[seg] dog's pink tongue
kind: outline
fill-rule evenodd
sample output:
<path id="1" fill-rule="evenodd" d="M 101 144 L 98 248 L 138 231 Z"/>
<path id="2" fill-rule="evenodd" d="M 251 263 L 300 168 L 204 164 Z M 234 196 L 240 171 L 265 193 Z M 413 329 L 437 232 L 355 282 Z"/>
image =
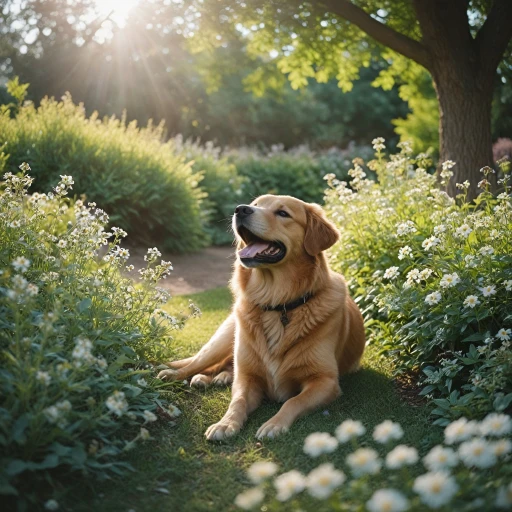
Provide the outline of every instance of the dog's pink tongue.
<path id="1" fill-rule="evenodd" d="M 238 252 L 239 257 L 244 258 L 251 258 L 255 257 L 259 253 L 265 251 L 269 247 L 269 243 L 252 243 L 244 248 Z"/>

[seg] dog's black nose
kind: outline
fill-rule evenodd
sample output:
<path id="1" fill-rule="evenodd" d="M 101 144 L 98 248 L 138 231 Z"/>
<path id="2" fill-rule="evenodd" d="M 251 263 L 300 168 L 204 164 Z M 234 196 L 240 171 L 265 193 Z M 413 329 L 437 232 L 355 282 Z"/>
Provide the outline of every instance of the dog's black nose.
<path id="1" fill-rule="evenodd" d="M 238 205 L 235 209 L 235 214 L 240 218 L 244 218 L 254 213 L 254 209 L 247 205 Z"/>

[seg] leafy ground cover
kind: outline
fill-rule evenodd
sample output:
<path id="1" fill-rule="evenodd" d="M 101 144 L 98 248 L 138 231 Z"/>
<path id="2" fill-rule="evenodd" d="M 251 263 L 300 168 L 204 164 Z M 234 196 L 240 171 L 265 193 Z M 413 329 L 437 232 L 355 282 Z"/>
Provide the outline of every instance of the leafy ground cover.
<path id="1" fill-rule="evenodd" d="M 431 427 L 426 406 L 411 406 L 401 398 L 392 380 L 390 361 L 379 358 L 376 348 L 368 347 L 362 372 L 342 378 L 343 395 L 327 408 L 300 419 L 289 433 L 274 441 L 259 442 L 255 437 L 256 429 L 280 408 L 278 404 L 265 404 L 251 417 L 239 436 L 225 443 L 208 443 L 204 438 L 204 429 L 221 417 L 229 403 L 230 389 L 194 390 L 181 383 L 170 385 L 173 400 L 184 412 L 174 424 L 161 421 L 149 425 L 152 439 L 130 453 L 129 460 L 136 471 L 105 483 L 96 483 L 89 481 L 70 482 L 61 501 L 61 509 L 115 511 L 178 510 L 182 511 L 235 510 L 233 503 L 235 496 L 249 486 L 244 470 L 258 460 L 273 460 L 284 471 L 297 468 L 306 473 L 319 463 L 311 459 L 302 450 L 305 437 L 314 431 L 333 431 L 344 419 L 351 418 L 361 420 L 371 433 L 374 426 L 386 419 L 391 419 L 401 424 L 405 432 L 404 443 L 419 447 L 420 455 L 441 438 L 442 430 Z M 172 311 L 186 309 L 190 298 L 202 311 L 202 317 L 190 320 L 184 329 L 177 334 L 174 343 L 176 357 L 184 357 L 195 352 L 209 337 L 226 316 L 231 304 L 231 296 L 227 288 L 219 288 L 198 294 L 172 299 Z M 342 446 L 328 458 L 339 467 L 352 449 L 350 444 Z M 311 500 L 301 504 L 310 510 L 328 509 L 328 504 Z M 375 485 L 387 476 L 387 471 L 383 471 L 375 481 Z M 283 505 L 283 510 L 293 509 L 291 502 Z M 368 440 L 364 436 L 362 445 Z"/>

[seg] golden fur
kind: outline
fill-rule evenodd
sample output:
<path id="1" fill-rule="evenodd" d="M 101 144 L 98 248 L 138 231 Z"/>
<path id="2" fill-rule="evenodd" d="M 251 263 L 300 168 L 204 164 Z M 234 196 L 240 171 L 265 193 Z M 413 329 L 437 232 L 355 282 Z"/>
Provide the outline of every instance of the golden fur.
<path id="1" fill-rule="evenodd" d="M 231 284 L 235 300 L 233 311 L 206 345 L 194 357 L 170 363 L 171 369 L 160 372 L 159 378 L 184 379 L 192 377 L 191 385 L 228 384 L 233 380 L 232 399 L 227 412 L 219 422 L 209 427 L 205 435 L 210 440 L 220 440 L 235 434 L 240 430 L 250 413 L 258 407 L 264 397 L 284 403 L 279 412 L 259 428 L 257 438 L 273 437 L 288 430 L 297 417 L 330 402 L 340 395 L 339 374 L 358 370 L 365 344 L 363 319 L 357 306 L 349 296 L 343 277 L 329 268 L 324 252 L 337 241 L 339 235 L 334 225 L 327 220 L 321 207 L 287 196 L 264 195 L 258 198 L 248 207 L 251 214 L 242 221 L 238 213 L 234 216 L 233 225 L 237 238 L 239 252 Z M 239 228 L 242 223 L 252 234 L 266 241 L 279 241 L 287 248 L 284 258 L 276 263 L 260 264 L 254 268 L 247 268 L 241 261 L 240 250 L 246 247 Z M 264 311 L 261 306 L 275 306 L 294 301 L 309 292 L 313 295 L 306 303 L 287 313 L 290 322 L 284 327 L 280 311 Z"/>

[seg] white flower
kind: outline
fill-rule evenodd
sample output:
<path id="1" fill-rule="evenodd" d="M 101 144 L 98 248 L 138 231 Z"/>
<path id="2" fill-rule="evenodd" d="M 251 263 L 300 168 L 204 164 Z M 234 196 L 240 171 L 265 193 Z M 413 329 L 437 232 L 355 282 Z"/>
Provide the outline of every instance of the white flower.
<path id="1" fill-rule="evenodd" d="M 473 255 L 466 255 L 464 259 L 465 261 L 466 267 L 471 268 L 475 268 L 477 265 L 477 261 L 475 256 Z"/>
<path id="2" fill-rule="evenodd" d="M 48 372 L 40 371 L 39 370 L 36 374 L 36 379 L 40 382 L 47 386 L 49 385 L 51 381 L 51 377 Z"/>
<path id="3" fill-rule="evenodd" d="M 442 296 L 440 292 L 436 291 L 427 295 L 425 298 L 425 302 L 429 305 L 434 305 L 439 303 L 442 298 Z"/>
<path id="4" fill-rule="evenodd" d="M 470 438 L 477 433 L 478 429 L 478 424 L 474 421 L 469 421 L 464 417 L 450 423 L 445 429 L 444 432 L 445 440 L 446 444 L 451 444 L 459 442 L 466 440 Z"/>
<path id="5" fill-rule="evenodd" d="M 399 424 L 395 423 L 390 420 L 385 420 L 385 421 L 376 426 L 373 433 L 373 439 L 379 443 L 385 444 L 392 440 L 398 440 L 402 438 L 403 434 L 403 430 Z"/>
<path id="6" fill-rule="evenodd" d="M 444 288 L 448 288 L 454 286 L 460 282 L 460 279 L 457 273 L 452 273 L 454 274 L 444 274 L 440 282 L 440 286 Z"/>
<path id="7" fill-rule="evenodd" d="M 505 287 L 506 292 L 507 291 L 512 291 L 512 280 L 507 280 L 503 283 Z"/>
<path id="8" fill-rule="evenodd" d="M 143 415 L 145 422 L 152 422 L 157 421 L 158 418 L 157 417 L 154 413 L 148 410 L 144 410 Z"/>
<path id="9" fill-rule="evenodd" d="M 386 269 L 382 278 L 392 280 L 398 277 L 399 275 L 399 267 L 393 266 Z"/>
<path id="10" fill-rule="evenodd" d="M 57 242 L 57 246 L 60 248 L 65 248 L 67 246 L 67 242 L 66 241 L 61 239 Z"/>
<path id="11" fill-rule="evenodd" d="M 474 466 L 481 469 L 492 467 L 496 462 L 496 456 L 490 443 L 484 439 L 479 438 L 475 438 L 460 445 L 458 453 L 460 458 L 464 464 L 468 467 Z"/>
<path id="12" fill-rule="evenodd" d="M 472 309 L 477 305 L 481 303 L 480 302 L 477 296 L 473 295 L 468 295 L 470 296 L 467 296 L 463 303 L 463 305 Z"/>
<path id="13" fill-rule="evenodd" d="M 429 452 L 423 459 L 424 464 L 426 468 L 430 471 L 437 471 L 446 469 L 457 466 L 458 461 L 458 457 L 455 451 L 450 448 L 446 448 L 441 445 L 437 445 L 429 451 Z"/>
<path id="14" fill-rule="evenodd" d="M 455 236 L 459 238 L 466 238 L 469 236 L 472 231 L 471 227 L 466 224 L 463 224 L 455 230 Z"/>
<path id="15" fill-rule="evenodd" d="M 254 487 L 243 492 L 237 495 L 234 502 L 236 506 L 245 510 L 249 510 L 260 504 L 263 500 L 265 496 L 263 490 L 258 487 Z"/>
<path id="16" fill-rule="evenodd" d="M 431 276 L 433 272 L 431 269 L 427 268 L 425 268 L 420 272 L 418 276 L 419 280 L 423 280 L 425 281 Z"/>
<path id="17" fill-rule="evenodd" d="M 280 501 L 286 501 L 296 494 L 297 494 L 303 491 L 306 485 L 306 478 L 298 470 L 292 470 L 288 472 L 280 475 L 274 479 L 274 485 L 277 491 L 277 495 L 276 498 Z"/>
<path id="18" fill-rule="evenodd" d="M 327 433 L 321 433 L 313 433 L 307 436 L 304 443 L 303 452 L 312 457 L 316 457 L 324 453 L 332 453 L 338 446 L 338 441 L 334 437 Z"/>
<path id="19" fill-rule="evenodd" d="M 275 463 L 267 461 L 260 461 L 252 464 L 247 470 L 247 474 L 252 483 L 259 484 L 276 473 L 278 469 L 278 467 Z"/>
<path id="20" fill-rule="evenodd" d="M 494 249 L 490 246 L 483 246 L 479 251 L 479 253 L 485 256 L 489 256 L 493 254 L 494 253 Z"/>
<path id="21" fill-rule="evenodd" d="M 491 446 L 492 450 L 496 457 L 501 457 L 508 454 L 512 451 L 512 443 L 510 440 L 506 439 L 501 439 L 497 441 L 492 443 Z"/>
<path id="22" fill-rule="evenodd" d="M 386 466 L 391 469 L 395 469 L 400 468 L 405 465 L 411 465 L 415 464 L 418 460 L 418 454 L 415 448 L 404 445 L 398 445 L 386 455 Z"/>
<path id="23" fill-rule="evenodd" d="M 51 499 L 47 501 L 46 501 L 44 505 L 44 508 L 47 510 L 51 511 L 55 511 L 59 509 L 59 504 L 55 499 Z"/>
<path id="24" fill-rule="evenodd" d="M 79 368 L 83 363 L 87 363 L 92 364 L 96 361 L 92 353 L 92 342 L 88 339 L 80 336 L 75 339 L 75 346 L 72 352 L 72 356 L 74 360 L 74 365 Z"/>
<path id="25" fill-rule="evenodd" d="M 422 242 L 422 246 L 425 250 L 429 251 L 437 246 L 438 246 L 441 241 L 438 237 L 434 236 L 431 237 L 426 239 Z"/>
<path id="26" fill-rule="evenodd" d="M 125 394 L 121 391 L 115 391 L 112 395 L 108 397 L 105 403 L 108 409 L 119 417 L 120 417 L 127 411 L 128 407 L 128 402 L 126 401 Z"/>
<path id="27" fill-rule="evenodd" d="M 481 421 L 480 426 L 480 431 L 482 435 L 489 436 L 493 436 L 497 437 L 509 434 L 512 432 L 512 420 L 510 416 L 506 414 L 490 413 Z"/>
<path id="28" fill-rule="evenodd" d="M 403 512 L 409 509 L 409 502 L 402 493 L 394 489 L 380 489 L 373 494 L 370 500 L 366 502 L 366 507 L 369 512 Z"/>
<path id="29" fill-rule="evenodd" d="M 146 387 L 147 385 L 147 381 L 142 377 L 137 380 L 137 384 L 141 387 Z"/>
<path id="30" fill-rule="evenodd" d="M 481 291 L 483 296 L 486 297 L 492 296 L 492 295 L 496 294 L 496 289 L 495 285 L 490 285 L 480 288 Z"/>
<path id="31" fill-rule="evenodd" d="M 175 418 L 181 415 L 181 411 L 179 408 L 172 404 L 170 404 L 167 409 L 168 414 L 173 418 Z"/>
<path id="32" fill-rule="evenodd" d="M 347 479 L 344 473 L 334 468 L 333 464 L 329 463 L 324 463 L 313 470 L 307 475 L 306 484 L 309 494 L 314 497 L 320 499 L 325 499 L 329 497 L 335 489 L 341 485 Z"/>
<path id="33" fill-rule="evenodd" d="M 510 329 L 501 328 L 496 335 L 496 337 L 503 341 L 509 341 L 512 333 L 512 330 Z"/>
<path id="34" fill-rule="evenodd" d="M 384 145 L 385 139 L 381 137 L 378 137 L 372 140 L 372 145 L 375 151 L 379 151 L 383 149 L 385 149 L 385 143 Z"/>
<path id="35" fill-rule="evenodd" d="M 375 474 L 379 472 L 381 467 L 381 463 L 375 450 L 367 448 L 361 448 L 347 456 L 347 462 L 353 472 L 354 476 L 358 477 L 365 474 Z"/>
<path id="36" fill-rule="evenodd" d="M 507 487 L 503 486 L 499 488 L 496 499 L 496 506 L 499 508 L 507 509 L 511 508 L 512 504 L 512 481 Z"/>
<path id="37" fill-rule="evenodd" d="M 450 169 L 455 166 L 455 162 L 454 162 L 450 160 L 446 160 L 446 161 L 442 163 L 442 170 L 445 171 Z"/>
<path id="38" fill-rule="evenodd" d="M 66 186 L 70 186 L 74 184 L 74 180 L 73 180 L 72 176 L 66 175 L 60 175 L 61 179 L 61 183 Z"/>
<path id="39" fill-rule="evenodd" d="M 398 258 L 400 260 L 402 260 L 406 258 L 410 258 L 412 255 L 412 250 L 409 246 L 405 246 L 399 249 Z"/>
<path id="40" fill-rule="evenodd" d="M 335 432 L 335 434 L 340 443 L 344 443 L 350 440 L 350 439 L 364 435 L 366 431 L 366 429 L 360 421 L 348 419 L 338 426 Z"/>
<path id="41" fill-rule="evenodd" d="M 416 227 L 412 221 L 406 221 L 397 225 L 397 234 L 398 236 L 402 236 L 407 234 L 411 234 L 417 231 Z"/>
<path id="42" fill-rule="evenodd" d="M 143 427 L 140 428 L 140 434 L 139 432 L 140 438 L 144 441 L 150 439 L 150 435 L 149 431 L 145 428 Z"/>
<path id="43" fill-rule="evenodd" d="M 31 263 L 30 260 L 23 256 L 20 256 L 13 260 L 12 265 L 15 270 L 20 272 L 23 273 L 29 269 Z"/>
<path id="44" fill-rule="evenodd" d="M 440 225 L 434 227 L 434 234 L 437 235 L 441 234 L 445 232 L 446 232 L 446 227 L 444 224 L 440 224 Z"/>
<path id="45" fill-rule="evenodd" d="M 420 500 L 429 507 L 436 509 L 448 503 L 457 492 L 459 488 L 454 478 L 447 472 L 443 471 L 427 473 L 415 479 L 413 487 L 414 491 L 420 496 Z"/>

